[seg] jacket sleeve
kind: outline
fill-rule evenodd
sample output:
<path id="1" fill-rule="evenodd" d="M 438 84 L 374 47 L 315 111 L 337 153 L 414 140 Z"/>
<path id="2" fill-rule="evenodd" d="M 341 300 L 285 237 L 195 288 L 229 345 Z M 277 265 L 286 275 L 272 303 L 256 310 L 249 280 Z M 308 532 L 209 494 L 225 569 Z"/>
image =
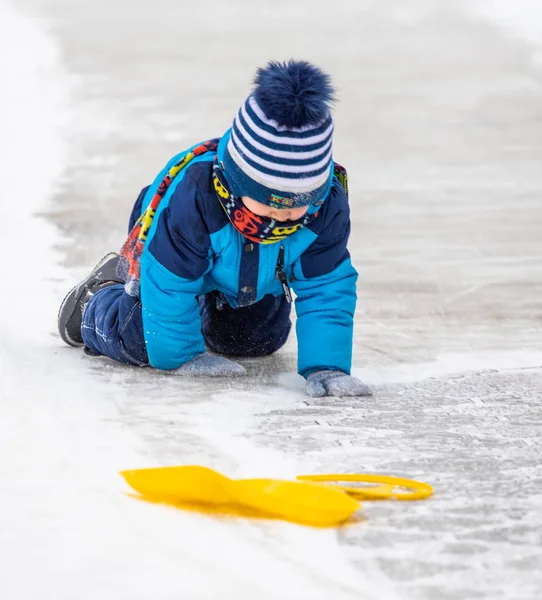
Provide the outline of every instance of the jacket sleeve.
<path id="1" fill-rule="evenodd" d="M 315 222 L 321 229 L 317 238 L 308 248 L 294 265 L 294 279 L 292 286 L 296 296 L 295 302 L 297 317 L 296 329 L 298 344 L 298 372 L 305 377 L 315 370 L 326 369 L 338 370 L 350 374 L 352 358 L 353 322 L 357 296 L 356 285 L 358 274 L 351 262 L 347 246 L 350 229 L 350 220 L 348 202 L 340 184 L 336 183 L 333 188 L 331 197 L 325 202 L 330 204 Z"/>
<path id="2" fill-rule="evenodd" d="M 168 206 L 160 212 L 156 228 L 141 259 L 141 292 L 142 312 L 147 352 L 151 366 L 164 370 L 175 369 L 206 350 L 201 330 L 201 321 L 197 296 L 202 292 L 203 276 L 212 266 L 212 258 L 210 238 L 205 219 L 206 198 L 190 174 L 186 173 L 171 196 Z"/>

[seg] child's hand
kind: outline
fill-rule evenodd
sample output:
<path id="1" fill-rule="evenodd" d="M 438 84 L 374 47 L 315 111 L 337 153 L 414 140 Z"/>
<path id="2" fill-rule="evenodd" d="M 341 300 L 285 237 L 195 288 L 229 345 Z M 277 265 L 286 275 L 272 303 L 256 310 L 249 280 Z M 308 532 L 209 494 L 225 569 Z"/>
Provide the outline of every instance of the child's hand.
<path id="1" fill-rule="evenodd" d="M 239 364 L 235 362 L 219 356 L 213 356 L 207 353 L 203 353 L 190 360 L 177 369 L 172 372 L 176 375 L 180 375 L 198 377 L 232 377 L 245 376 L 246 372 L 245 368 Z"/>
<path id="2" fill-rule="evenodd" d="M 349 396 L 368 396 L 372 395 L 371 388 L 357 378 L 350 376 L 340 371 L 328 370 L 321 370 L 309 374 L 307 378 L 306 389 L 308 396 L 315 397 L 334 396 L 338 397 Z"/>

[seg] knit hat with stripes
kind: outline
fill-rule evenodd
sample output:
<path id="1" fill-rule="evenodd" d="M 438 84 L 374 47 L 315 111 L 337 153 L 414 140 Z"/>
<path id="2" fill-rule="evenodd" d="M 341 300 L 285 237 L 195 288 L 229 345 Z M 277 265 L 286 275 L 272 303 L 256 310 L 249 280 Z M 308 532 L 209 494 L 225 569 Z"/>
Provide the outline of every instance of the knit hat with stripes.
<path id="1" fill-rule="evenodd" d="M 279 208 L 288 208 L 317 204 L 324 200 L 330 190 L 333 174 L 332 150 L 333 120 L 329 110 L 334 100 L 334 91 L 329 77 L 318 68 L 304 61 L 289 61 L 284 63 L 272 62 L 259 69 L 254 80 L 255 89 L 240 108 L 231 129 L 226 133 L 219 147 L 219 158 L 232 193 L 236 196 L 247 196 L 261 203 Z"/>

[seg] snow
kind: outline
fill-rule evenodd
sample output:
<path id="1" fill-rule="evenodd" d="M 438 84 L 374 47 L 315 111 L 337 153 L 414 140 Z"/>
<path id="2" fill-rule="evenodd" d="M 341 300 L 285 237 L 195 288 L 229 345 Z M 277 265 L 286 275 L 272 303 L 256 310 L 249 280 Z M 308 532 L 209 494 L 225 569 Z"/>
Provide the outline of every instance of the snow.
<path id="1" fill-rule="evenodd" d="M 515 0 L 513 3 L 506 0 L 480 0 L 470 4 L 470 9 L 479 16 L 497 24 L 510 34 L 535 45 L 540 45 L 541 41 L 542 27 L 542 8 L 537 0 Z"/>
<path id="2" fill-rule="evenodd" d="M 155 598 L 311 598 L 535 599 L 542 584 L 539 397 L 542 390 L 539 298 L 542 293 L 541 191 L 539 107 L 542 97 L 536 59 L 542 18 L 536 2 L 466 2 L 451 6 L 429 0 L 345 1 L 343 21 L 325 24 L 325 37 L 334 42 L 309 51 L 309 56 L 335 73 L 342 94 L 337 119 L 337 154 L 357 157 L 360 168 L 350 166 L 354 231 L 350 248 L 361 275 L 353 372 L 376 386 L 376 396 L 368 401 L 308 399 L 294 367 L 294 341 L 274 358 L 245 362 L 251 376 L 244 381 L 201 383 L 118 366 L 63 346 L 56 333 L 56 312 L 63 295 L 105 252 L 119 247 L 129 207 L 139 190 L 170 155 L 197 139 L 215 135 L 231 122 L 255 66 L 274 53 L 300 56 L 314 47 L 311 31 L 322 26 L 327 3 L 276 0 L 264 10 L 244 0 L 223 3 L 210 20 L 205 2 L 180 7 L 169 0 L 99 0 L 86 5 L 65 0 L 0 1 L 0 186 L 3 191 L 0 278 L 0 564 L 7 566 L 0 582 L 0 597 L 12 600 Z M 363 505 L 363 524 L 334 530 L 314 530 L 278 522 L 216 519 L 131 499 L 117 471 L 147 465 L 204 463 L 231 476 L 292 476 L 299 473 L 334 471 L 378 472 L 422 479 L 435 485 L 436 498 L 422 503 Z M 302 32 L 291 22 L 278 50 L 276 32 L 288 14 L 308 19 Z M 210 49 L 195 59 L 193 50 L 204 38 Z M 231 43 L 231 27 L 243 33 L 245 44 Z M 178 19 L 191 20 L 179 43 Z M 145 28 L 160 32 L 160 44 Z M 200 76 L 213 68 L 214 79 Z"/>
<path id="3" fill-rule="evenodd" d="M 531 52 L 529 63 L 535 74 L 539 77 L 542 70 L 542 7 L 537 0 L 516 0 L 512 2 L 505 0 L 478 0 L 478 2 L 470 4 L 469 9 L 476 16 L 493 23 L 500 27 L 507 36 L 528 42 Z"/>

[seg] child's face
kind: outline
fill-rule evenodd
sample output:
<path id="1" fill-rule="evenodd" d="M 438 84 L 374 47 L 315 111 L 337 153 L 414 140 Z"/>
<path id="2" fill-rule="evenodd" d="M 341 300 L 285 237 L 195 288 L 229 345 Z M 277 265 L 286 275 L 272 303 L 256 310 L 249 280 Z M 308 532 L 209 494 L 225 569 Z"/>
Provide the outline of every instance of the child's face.
<path id="1" fill-rule="evenodd" d="M 270 218 L 280 222 L 297 220 L 304 216 L 308 210 L 308 206 L 293 208 L 277 208 L 271 207 L 245 196 L 242 196 L 242 202 L 251 212 L 257 215 Z"/>

